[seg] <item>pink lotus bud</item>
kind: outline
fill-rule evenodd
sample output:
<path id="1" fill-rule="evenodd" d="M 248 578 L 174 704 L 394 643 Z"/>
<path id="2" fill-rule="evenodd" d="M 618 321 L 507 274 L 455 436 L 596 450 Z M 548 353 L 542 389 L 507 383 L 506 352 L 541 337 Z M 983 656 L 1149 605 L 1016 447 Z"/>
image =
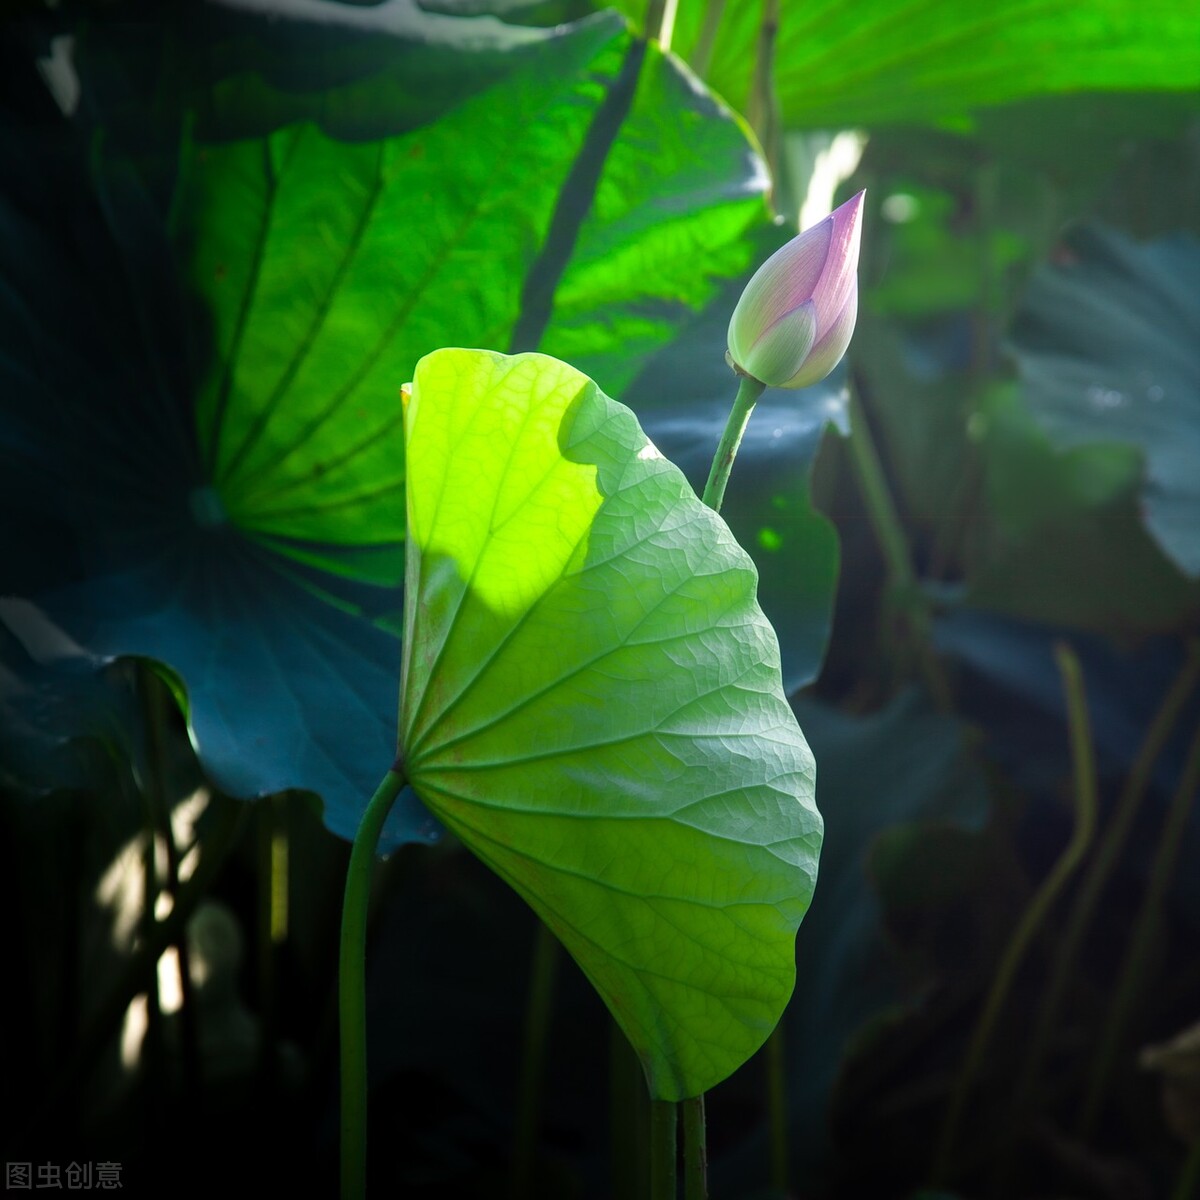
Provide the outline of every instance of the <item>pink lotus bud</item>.
<path id="1" fill-rule="evenodd" d="M 819 223 L 807 229 L 770 257 L 753 276 L 737 303 L 729 325 L 727 358 L 737 371 L 773 388 L 801 388 L 823 380 L 842 358 L 854 329 L 857 311 L 857 273 L 864 192 L 860 192 Z"/>

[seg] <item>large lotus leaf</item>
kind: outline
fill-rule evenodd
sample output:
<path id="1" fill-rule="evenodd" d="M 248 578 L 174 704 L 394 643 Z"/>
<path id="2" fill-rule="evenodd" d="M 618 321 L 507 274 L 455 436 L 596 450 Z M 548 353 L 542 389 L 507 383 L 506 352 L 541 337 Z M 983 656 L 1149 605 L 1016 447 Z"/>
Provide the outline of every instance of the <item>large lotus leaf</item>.
<path id="1" fill-rule="evenodd" d="M 765 223 L 760 171 L 736 125 L 659 54 L 647 55 L 612 20 L 586 23 L 528 69 L 430 127 L 399 137 L 356 145 L 332 140 L 311 124 L 292 125 L 265 138 L 193 147 L 183 225 L 194 230 L 193 283 L 210 304 L 217 363 L 201 390 L 197 413 L 202 451 L 225 510 L 240 527 L 291 543 L 374 546 L 398 542 L 403 530 L 403 462 L 392 453 L 385 433 L 395 418 L 392 398 L 420 355 L 448 342 L 534 348 L 544 341 L 584 359 L 603 354 L 613 389 L 717 291 L 717 280 L 746 270 L 756 247 L 747 234 Z M 592 175 L 590 189 L 563 215 L 561 196 L 582 172 Z M 612 124 L 597 145 L 594 125 L 604 117 Z"/>
<path id="2" fill-rule="evenodd" d="M 1200 85 L 1200 46 L 1193 12 L 1175 0 L 1092 0 L 1086 5 L 1067 0 L 1031 4 L 1026 0 L 999 0 L 985 6 L 948 0 L 861 0 L 781 0 L 774 62 L 776 83 L 784 120 L 789 127 L 828 128 L 930 120 L 1028 95 L 1089 90 L 1194 89 Z M 765 0 L 724 4 L 707 78 L 715 90 L 744 112 L 754 76 Z M 693 55 L 708 12 L 715 7 L 711 0 L 679 0 L 672 48 L 687 59 Z M 618 0 L 617 7 L 639 21 L 645 15 L 648 0 Z"/>
<path id="3" fill-rule="evenodd" d="M 1147 472 L 1142 495 L 1147 526 L 1165 552 L 1189 576 L 1200 576 L 1200 354 L 1200 240 L 1184 234 L 1141 245 L 1117 232 L 1094 228 L 1077 233 L 1068 262 L 1043 270 L 1033 281 L 1013 331 L 1013 345 L 1027 401 L 1059 447 L 1126 442 L 1142 449 Z"/>
<path id="4" fill-rule="evenodd" d="M 448 350 L 421 360 L 405 415 L 409 509 L 401 741 L 406 773 L 424 802 L 528 901 L 579 962 L 642 1057 L 652 1095 L 669 1100 L 700 1093 L 729 1074 L 763 1044 L 794 984 L 794 935 L 811 897 L 821 834 L 810 753 L 781 690 L 777 642 L 755 599 L 756 571 L 719 518 L 700 503 L 682 475 L 649 443 L 630 411 L 605 397 L 581 372 L 546 356 Z"/>
<path id="5" fill-rule="evenodd" d="M 523 328 L 537 338 L 557 311 L 580 347 L 599 354 L 619 340 L 607 314 L 641 307 L 654 331 L 628 353 L 627 371 L 721 291 L 722 277 L 751 268 L 766 219 L 762 177 L 738 124 L 611 16 L 588 21 L 531 50 L 536 62 L 418 131 L 373 142 L 337 142 L 309 123 L 234 142 L 186 142 L 169 241 L 138 172 L 97 145 L 95 179 L 72 167 L 68 134 L 48 150 L 16 126 L 5 131 L 4 159 L 36 168 L 17 173 L 0 216 L 5 224 L 0 426 L 6 512 L 0 590 L 34 599 L 90 654 L 103 658 L 135 653 L 166 663 L 186 684 L 192 731 L 203 763 L 221 787 L 246 796 L 295 786 L 320 792 L 330 828 L 349 836 L 393 748 L 404 515 L 399 390 L 420 354 L 450 341 L 509 345 Z M 599 188 L 610 216 L 644 252 L 603 269 L 604 221 L 592 218 L 586 238 L 575 237 Z M 400 805 L 383 844 L 432 834 L 424 809 Z M 663 231 L 680 256 L 656 288 L 645 259 L 660 256 Z M 622 211 L 609 179 L 628 180 L 637 162 L 638 204 Z M 570 280 L 569 315 L 555 303 L 558 280 Z M 180 304 L 180 272 L 200 302 Z"/>
<path id="6" fill-rule="evenodd" d="M 348 4 L 333 0 L 225 0 L 221 5 L 161 14 L 157 24 L 181 26 L 178 35 L 188 41 L 194 70 L 215 62 L 226 66 L 203 101 L 199 117 L 203 131 L 228 136 L 259 134 L 304 119 L 318 120 L 327 132 L 360 141 L 434 122 L 453 105 L 487 88 L 525 61 L 525 53 L 556 34 L 567 17 L 548 13 L 547 28 L 509 22 L 477 9 L 462 13 L 424 3 Z"/>

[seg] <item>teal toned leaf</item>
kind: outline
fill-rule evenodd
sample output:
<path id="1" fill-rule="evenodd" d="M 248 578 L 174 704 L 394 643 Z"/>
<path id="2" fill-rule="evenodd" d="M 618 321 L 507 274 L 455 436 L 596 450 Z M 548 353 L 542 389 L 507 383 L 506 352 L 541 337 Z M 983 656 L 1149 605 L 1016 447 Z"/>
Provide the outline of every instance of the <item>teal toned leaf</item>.
<path id="1" fill-rule="evenodd" d="M 791 127 L 839 127 L 931 120 L 1029 95 L 1091 90 L 1194 89 L 1200 85 L 1200 47 L 1193 10 L 1175 0 L 1093 0 L 1087 5 L 1057 0 L 1032 5 L 1025 0 L 1000 0 L 988 5 L 967 5 L 955 0 L 866 0 L 851 5 L 834 0 L 782 0 L 775 53 L 775 78 L 785 123 Z M 706 80 L 736 107 L 745 112 L 754 74 L 765 0 L 725 4 Z M 672 48 L 690 61 L 701 33 L 710 0 L 680 0 Z M 639 21 L 645 14 L 646 0 L 618 0 L 617 7 Z"/>
<path id="2" fill-rule="evenodd" d="M 1144 453 L 1146 474 L 1142 496 L 1147 526 L 1165 552 L 1188 576 L 1200 576 L 1200 356 L 1200 241 L 1187 234 L 1139 245 L 1118 232 L 1095 229 L 1078 233 L 1069 251 L 1069 260 L 1036 276 L 1013 331 L 1013 345 L 1026 396 L 1033 411 L 1058 446 L 1068 448 L 1099 443 L 1128 443 Z"/>
<path id="3" fill-rule="evenodd" d="M 429 807 L 528 901 L 576 957 L 641 1056 L 653 1096 L 672 1100 L 704 1091 L 733 1071 L 764 1042 L 793 989 L 794 935 L 811 897 L 822 827 L 813 803 L 813 760 L 781 689 L 777 640 L 754 600 L 756 572 L 727 530 L 641 432 L 633 416 L 572 367 L 543 356 L 447 350 L 420 362 L 406 413 L 409 510 L 401 742 L 409 780 Z"/>
<path id="4" fill-rule="evenodd" d="M 826 822 L 819 888 L 797 939 L 797 972 L 803 981 L 786 1010 L 784 1050 L 788 1058 L 788 1108 L 793 1159 L 806 1178 L 816 1180 L 828 1150 L 829 1129 L 825 1119 L 842 1062 L 865 1025 L 903 1001 L 909 980 L 905 980 L 881 922 L 879 900 L 868 871 L 869 852 L 880 837 L 896 827 L 980 829 L 987 816 L 987 793 L 984 777 L 967 752 L 965 726 L 957 719 L 931 712 L 915 692 L 899 695 L 883 711 L 855 718 L 805 696 L 794 705 L 820 764 L 820 796 Z M 760 1127 L 714 1178 L 713 1188 L 736 1193 L 768 1160 L 765 1131 Z"/>
<path id="5" fill-rule="evenodd" d="M 974 536 L 967 599 L 972 607 L 1035 621 L 1120 634 L 1159 632 L 1189 626 L 1200 601 L 1200 584 L 1189 582 L 1166 556 L 1146 528 L 1137 498 L 1143 467 L 1135 446 L 1106 441 L 1057 449 L 1012 388 L 987 398 L 977 421 L 988 503 Z"/>

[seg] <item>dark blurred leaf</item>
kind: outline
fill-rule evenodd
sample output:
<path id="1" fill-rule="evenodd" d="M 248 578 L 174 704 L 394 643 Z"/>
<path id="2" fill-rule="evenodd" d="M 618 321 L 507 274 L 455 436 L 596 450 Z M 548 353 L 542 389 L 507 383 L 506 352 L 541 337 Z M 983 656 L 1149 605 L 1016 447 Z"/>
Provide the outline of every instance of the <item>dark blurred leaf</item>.
<path id="1" fill-rule="evenodd" d="M 140 723 L 130 674 L 114 668 L 101 672 L 27 602 L 0 600 L 0 785 L 43 792 L 59 789 L 98 790 L 106 775 L 109 757 L 128 761 L 136 755 L 135 742 Z"/>
<path id="2" fill-rule="evenodd" d="M 205 5 L 201 13 L 182 12 L 170 34 L 176 51 L 212 85 L 201 94 L 197 129 L 203 139 L 262 136 L 286 124 L 309 119 L 333 136 L 359 141 L 407 132 L 436 120 L 452 107 L 488 89 L 511 72 L 544 60 L 545 43 L 559 45 L 562 24 L 584 15 L 582 4 L 531 7 L 495 4 L 377 4 L 349 10 L 341 2 L 283 0 L 244 4 L 234 0 L 226 6 Z"/>
<path id="3" fill-rule="evenodd" d="M 806 1170 L 822 1160 L 826 1133 L 822 1114 L 847 1045 L 863 1022 L 890 1008 L 904 993 L 880 926 L 878 905 L 866 873 L 868 851 L 877 835 L 900 822 L 955 823 L 978 829 L 987 811 L 984 781 L 963 750 L 963 727 L 955 720 L 930 713 L 913 694 L 897 698 L 886 710 L 865 718 L 849 717 L 812 700 L 800 699 L 793 705 L 819 764 L 817 798 L 826 823 L 819 886 L 797 940 L 797 989 L 784 1018 L 785 1051 L 788 1057 L 789 1112 L 794 1164 Z M 763 1134 L 724 1161 L 713 1187 L 723 1178 L 743 1180 L 767 1160 Z"/>
<path id="4" fill-rule="evenodd" d="M 1136 500 L 1143 469 L 1135 447 L 1114 443 L 1078 446 L 1057 450 L 1010 390 L 999 390 L 986 399 L 973 426 L 983 466 L 986 504 L 973 528 L 969 556 L 967 601 L 974 606 L 1030 620 L 1122 634 L 1163 631 L 1187 625 L 1200 603 L 1200 586 L 1188 582 L 1148 534 Z"/>
<path id="5" fill-rule="evenodd" d="M 1090 228 L 1077 232 L 1064 252 L 1063 262 L 1036 275 L 1011 336 L 1024 391 L 1033 411 L 1059 447 L 1128 442 L 1144 451 L 1146 472 L 1142 495 L 1147 525 L 1167 555 L 1188 575 L 1200 576 L 1200 353 L 1200 240 L 1185 234 L 1141 245 L 1116 232 Z"/>

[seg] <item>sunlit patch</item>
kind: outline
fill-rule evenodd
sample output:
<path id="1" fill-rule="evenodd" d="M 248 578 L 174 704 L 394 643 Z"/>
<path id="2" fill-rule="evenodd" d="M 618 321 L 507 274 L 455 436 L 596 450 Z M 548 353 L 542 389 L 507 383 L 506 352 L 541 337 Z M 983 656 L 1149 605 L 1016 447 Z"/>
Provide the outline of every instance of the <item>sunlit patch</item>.
<path id="1" fill-rule="evenodd" d="M 98 882 L 95 897 L 98 904 L 112 913 L 111 939 L 115 947 L 126 954 L 136 946 L 143 915 L 146 887 L 147 834 L 143 831 L 128 841 L 116 855 Z M 185 883 L 194 875 L 201 853 L 195 829 L 211 798 L 208 789 L 201 787 L 175 805 L 171 812 L 172 834 L 176 847 L 187 848 L 180 858 L 177 870 L 178 883 Z M 150 1001 L 147 992 L 136 995 L 127 1008 L 122 1025 L 119 1048 L 121 1066 L 128 1071 L 136 1070 L 149 1023 Z M 156 962 L 158 1009 L 164 1015 L 176 1014 L 183 1008 L 184 990 L 178 948 L 170 945 Z M 154 879 L 164 881 L 168 874 L 168 851 L 163 837 L 154 836 Z M 157 922 L 167 919 L 175 908 L 175 898 L 164 888 L 154 897 L 154 915 Z"/>
<path id="2" fill-rule="evenodd" d="M 575 411 L 587 409 L 587 379 L 567 368 L 548 374 L 540 359 L 442 350 L 419 362 L 405 421 L 409 461 L 409 532 L 430 562 L 443 555 L 469 583 L 471 591 L 499 615 L 523 613 L 577 562 L 583 564 L 591 522 L 602 503 L 595 464 L 573 461 L 561 443 L 568 436 Z"/>
<path id="3" fill-rule="evenodd" d="M 142 917 L 145 882 L 146 833 L 142 832 L 135 836 L 118 852 L 98 883 L 95 895 L 98 904 L 113 913 L 112 942 L 118 949 L 125 949 L 131 944 Z M 178 863 L 178 882 L 183 883 L 192 877 L 199 860 L 199 848 L 196 842 L 196 826 L 210 800 L 210 793 L 203 786 L 175 805 L 170 817 L 176 847 L 188 847 Z M 166 878 L 168 867 L 167 849 L 162 837 L 155 837 L 155 875 L 160 880 Z M 170 914 L 171 898 L 160 893 L 156 900 L 155 917 L 161 920 Z"/>
<path id="4" fill-rule="evenodd" d="M 643 461 L 660 460 L 664 457 L 653 443 L 648 442 L 637 454 L 637 459 Z"/>
<path id="5" fill-rule="evenodd" d="M 120 1059 L 122 1067 L 129 1072 L 137 1068 L 140 1057 L 141 1049 L 148 1027 L 148 1018 L 149 1008 L 147 995 L 143 993 L 134 997 L 126 1011 L 120 1038 Z"/>

